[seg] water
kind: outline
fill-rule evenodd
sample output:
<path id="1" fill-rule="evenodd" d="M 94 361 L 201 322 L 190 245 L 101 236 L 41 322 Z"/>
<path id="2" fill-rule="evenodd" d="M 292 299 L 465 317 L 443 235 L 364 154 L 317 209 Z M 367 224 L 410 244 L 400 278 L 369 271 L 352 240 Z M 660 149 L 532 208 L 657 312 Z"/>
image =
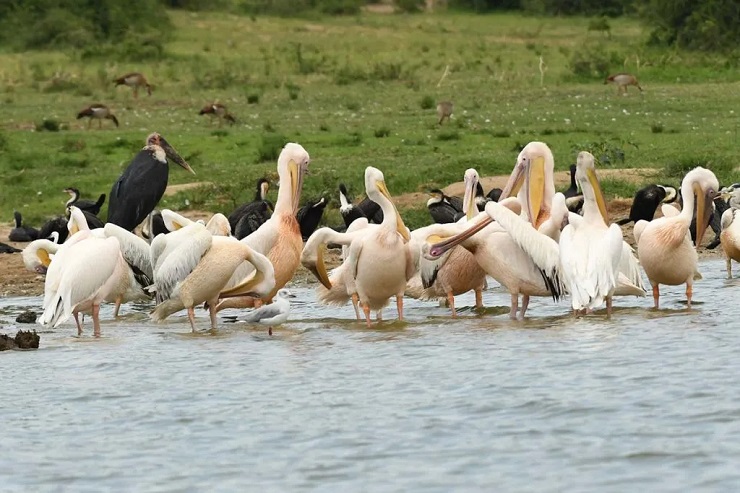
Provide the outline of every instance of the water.
<path id="1" fill-rule="evenodd" d="M 40 350 L 0 352 L 0 412 L 4 427 L 0 444 L 0 491 L 396 491 L 400 492 L 499 491 L 733 491 L 740 481 L 740 415 L 738 303 L 739 280 L 724 280 L 724 260 L 701 262 L 705 279 L 695 286 L 695 310 L 685 311 L 683 287 L 664 287 L 661 312 L 650 311 L 652 299 L 621 298 L 612 321 L 601 313 L 577 320 L 566 314 L 568 305 L 533 299 L 526 322 L 510 322 L 506 316 L 509 295 L 496 288 L 483 294 L 490 313 L 482 318 L 465 309 L 457 322 L 435 304 L 406 300 L 408 323 L 386 322 L 370 331 L 354 321 L 351 305 L 338 309 L 316 306 L 312 289 L 296 287 L 291 321 L 269 337 L 265 329 L 227 323 L 215 333 L 190 334 L 186 316 L 174 316 L 163 326 L 148 323 L 146 307 L 126 308 L 123 320 L 110 321 L 111 308 L 104 309 L 103 338 L 77 337 L 73 323 L 42 335 Z M 11 332 L 9 324 L 21 307 L 39 308 L 40 298 L 0 299 L 0 318 Z M 472 295 L 459 298 L 459 306 L 473 305 Z M 199 325 L 207 326 L 206 314 L 200 311 Z M 386 318 L 395 317 L 395 309 L 387 309 Z"/>

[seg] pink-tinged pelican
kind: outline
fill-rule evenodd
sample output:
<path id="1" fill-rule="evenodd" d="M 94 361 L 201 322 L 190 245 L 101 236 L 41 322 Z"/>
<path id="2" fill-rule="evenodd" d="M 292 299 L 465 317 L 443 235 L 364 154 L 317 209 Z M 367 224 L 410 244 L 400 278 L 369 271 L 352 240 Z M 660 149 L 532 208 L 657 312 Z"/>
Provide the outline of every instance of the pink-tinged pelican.
<path id="1" fill-rule="evenodd" d="M 478 264 L 473 254 L 461 246 L 456 246 L 434 261 L 420 255 L 418 272 L 409 282 L 407 286 L 407 294 L 423 300 L 438 299 L 446 299 L 453 318 L 457 317 L 454 297 L 471 291 L 475 292 L 476 308 L 483 309 L 482 292 L 486 287 L 486 273 Z M 476 202 L 476 188 L 479 181 L 479 175 L 475 169 L 469 168 L 464 175 L 465 191 L 463 201 L 463 210 L 465 217 L 459 221 L 464 224 L 478 214 Z M 419 246 L 423 246 L 430 232 L 429 227 L 425 227 L 412 231 L 411 236 Z"/>
<path id="2" fill-rule="evenodd" d="M 726 257 L 726 261 L 727 275 L 728 279 L 732 279 L 732 259 L 740 263 L 740 214 L 736 208 L 732 207 L 732 201 L 730 201 L 731 207 L 722 214 L 721 221 L 722 231 L 720 237 L 722 247 Z M 730 193 L 723 194 L 723 199 L 727 200 L 731 195 L 740 196 L 740 189 L 736 189 Z"/>
<path id="3" fill-rule="evenodd" d="M 462 231 L 460 225 L 438 225 L 433 228 L 433 234 L 442 237 L 455 235 L 432 246 L 428 253 L 432 258 L 440 256 L 456 245 L 461 245 L 471 252 L 482 269 L 506 288 L 511 295 L 511 306 L 510 315 L 511 319 L 523 318 L 527 308 L 530 296 L 551 296 L 557 300 L 564 294 L 563 284 L 554 272 L 545 272 L 536 265 L 529 254 L 519 246 L 504 228 L 494 222 L 490 214 L 480 214 Z M 553 179 L 554 159 L 552 153 L 546 144 L 539 142 L 530 142 L 519 154 L 515 168 L 501 196 L 500 205 L 514 210 L 517 215 L 522 214 L 522 219 L 533 224 L 534 228 L 542 228 L 558 235 L 563 222 L 568 213 L 564 200 L 555 203 L 563 206 L 553 210 L 555 192 Z M 523 295 L 521 310 L 519 314 L 519 294 Z M 517 192 L 517 198 L 507 197 Z"/>
<path id="4" fill-rule="evenodd" d="M 275 283 L 273 289 L 261 298 L 247 297 L 237 297 L 220 300 L 217 310 L 258 306 L 263 302 L 270 303 L 275 294 L 291 280 L 299 266 L 303 244 L 299 223 L 296 218 L 304 178 L 310 162 L 309 153 L 298 143 L 287 143 L 280 153 L 277 166 L 279 177 L 279 185 L 278 196 L 272 216 L 253 233 L 239 241 L 267 257 L 274 267 Z M 251 264 L 244 262 L 237 268 L 226 287 L 232 287 L 243 282 L 253 269 Z"/>
<path id="5" fill-rule="evenodd" d="M 638 257 L 652 286 L 655 309 L 659 308 L 659 284 L 674 285 L 686 284 L 686 294 L 689 309 L 691 304 L 693 281 L 702 278 L 698 270 L 698 255 L 691 241 L 689 231 L 695 203 L 697 212 L 697 245 L 701 243 L 712 211 L 711 202 L 717 193 L 719 186 L 716 176 L 708 169 L 698 167 L 687 173 L 682 182 L 681 189 L 684 202 L 681 212 L 655 219 L 649 222 L 642 220 L 635 224 L 634 233 L 637 243 Z M 661 208 L 665 214 L 671 206 L 665 206 Z"/>
<path id="6" fill-rule="evenodd" d="M 231 236 L 231 228 L 226 216 L 220 213 L 215 214 L 205 223 L 201 220 L 195 221 L 172 211 L 168 209 L 161 210 L 162 219 L 166 228 L 171 232 L 176 231 L 186 226 L 197 222 L 205 225 L 207 230 L 212 234 L 218 236 Z"/>
<path id="7" fill-rule="evenodd" d="M 74 316 L 78 329 L 78 335 L 82 335 L 82 327 L 78 318 L 78 312 L 92 311 L 95 338 L 100 336 L 99 305 L 115 291 L 119 279 L 126 275 L 127 265 L 123 258 L 118 240 L 114 237 L 104 239 L 90 236 L 70 244 L 65 250 L 63 258 L 57 255 L 51 265 L 61 260 L 60 268 L 53 277 L 48 276 L 45 297 L 49 298 L 44 307 L 44 311 L 39 322 L 43 325 L 48 325 L 55 328 L 72 316 Z"/>
<path id="8" fill-rule="evenodd" d="M 350 233 L 337 233 L 328 228 L 319 228 L 309 239 L 302 253 L 301 261 L 317 278 L 322 284 L 317 287 L 319 300 L 324 303 L 344 304 L 351 299 L 362 307 L 367 325 L 371 326 L 370 311 L 378 311 L 387 305 L 390 298 L 395 295 L 397 304 L 399 320 L 403 320 L 403 296 L 407 282 L 416 271 L 418 262 L 418 248 L 409 242 L 410 238 L 409 232 L 394 205 L 386 186 L 383 173 L 375 167 L 367 167 L 365 173 L 365 184 L 367 196 L 382 207 L 384 221 L 379 225 L 371 225 Z M 347 259 L 328 277 L 322 257 L 324 246 L 329 241 L 349 246 Z"/>
<path id="9" fill-rule="evenodd" d="M 154 281 L 158 304 L 150 317 L 156 321 L 162 321 L 168 316 L 183 309 L 187 310 L 193 332 L 195 332 L 195 322 L 194 307 L 207 301 L 209 308 L 211 328 L 215 329 L 217 325 L 216 307 L 219 295 L 247 295 L 260 297 L 272 291 L 275 281 L 273 267 L 269 260 L 245 244 L 231 237 L 214 236 L 203 225 L 193 223 L 173 233 L 158 236 L 159 242 L 156 247 L 152 243 L 152 259 L 155 264 Z M 250 262 L 256 269 L 243 282 L 229 290 L 223 290 L 234 270 L 244 261 Z M 172 244 L 163 247 L 163 242 Z"/>

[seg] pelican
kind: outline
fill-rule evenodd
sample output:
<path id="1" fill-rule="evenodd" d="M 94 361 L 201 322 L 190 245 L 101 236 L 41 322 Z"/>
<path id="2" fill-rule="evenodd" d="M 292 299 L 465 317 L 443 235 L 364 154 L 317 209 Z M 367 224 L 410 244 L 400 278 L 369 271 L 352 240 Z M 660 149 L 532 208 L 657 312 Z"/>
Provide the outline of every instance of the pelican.
<path id="1" fill-rule="evenodd" d="M 721 234 L 721 244 L 726 257 L 726 266 L 728 279 L 732 279 L 732 270 L 731 261 L 740 262 L 740 216 L 736 207 L 740 202 L 740 188 L 731 188 L 723 192 L 723 200 L 727 201 L 730 207 L 722 213 L 721 222 L 722 231 Z"/>
<path id="2" fill-rule="evenodd" d="M 277 291 L 290 281 L 299 266 L 303 243 L 296 215 L 298 209 L 304 178 L 310 162 L 310 156 L 303 147 L 296 143 L 287 143 L 280 153 L 277 166 L 280 181 L 277 199 L 273 215 L 253 233 L 240 241 L 267 257 L 274 267 L 275 283 L 274 287 L 260 299 L 246 297 L 227 299 L 220 302 L 217 308 L 218 312 L 225 308 L 241 308 L 259 305 L 263 302 L 269 303 Z M 251 264 L 244 262 L 235 271 L 227 286 L 228 289 L 243 282 L 253 269 Z"/>
<path id="3" fill-rule="evenodd" d="M 352 232 L 339 233 L 327 228 L 320 228 L 309 239 L 301 255 L 301 261 L 322 283 L 317 288 L 320 302 L 330 304 L 344 304 L 351 299 L 359 317 L 356 306 L 358 302 L 362 307 L 367 325 L 371 325 L 370 310 L 379 311 L 386 306 L 392 296 L 396 296 L 399 320 L 403 320 L 403 296 L 407 282 L 415 272 L 418 264 L 418 249 L 409 243 L 410 235 L 391 199 L 381 171 L 373 167 L 367 167 L 365 173 L 365 185 L 368 198 L 381 206 L 384 221 L 379 225 L 370 225 Z M 332 274 L 331 279 L 326 271 L 323 260 L 323 247 L 330 242 L 349 246 L 348 258 Z"/>
<path id="4" fill-rule="evenodd" d="M 47 271 L 53 257 L 61 246 L 55 242 L 47 239 L 39 239 L 31 242 L 22 250 L 22 256 L 26 269 L 32 272 L 44 275 Z"/>
<path id="5" fill-rule="evenodd" d="M 163 195 L 168 183 L 169 168 L 167 162 L 168 158 L 190 172 L 196 174 L 189 165 L 161 135 L 155 132 L 147 137 L 145 146 L 136 156 L 113 185 L 110 193 L 108 211 L 108 222 L 119 225 L 130 232 L 152 212 Z"/>
<path id="6" fill-rule="evenodd" d="M 275 284 L 274 271 L 269 260 L 242 242 L 230 237 L 214 236 L 203 225 L 193 223 L 173 233 L 158 236 L 157 239 L 175 235 L 181 237 L 166 254 L 156 252 L 158 241 L 152 244 L 152 260 L 155 264 L 154 277 L 154 285 L 159 303 L 151 314 L 151 318 L 156 321 L 161 321 L 170 315 L 183 309 L 187 309 L 192 331 L 195 332 L 194 306 L 207 301 L 209 309 L 211 328 L 215 329 L 217 325 L 216 309 L 219 295 L 230 296 L 248 295 L 259 297 L 271 292 Z M 256 270 L 240 284 L 228 290 L 223 290 L 234 270 L 244 261 L 250 262 Z"/>
<path id="7" fill-rule="evenodd" d="M 480 267 L 506 288 L 511 295 L 510 318 L 524 317 L 531 296 L 552 296 L 557 301 L 565 291 L 562 282 L 554 273 L 541 270 L 501 225 L 494 224 L 490 214 L 497 203 L 489 202 L 486 206 L 486 213 L 478 216 L 471 222 L 471 226 L 461 232 L 459 226 L 438 226 L 437 234 L 441 236 L 455 235 L 432 246 L 426 255 L 437 257 L 459 244 L 473 253 Z M 544 225 L 546 229 L 560 231 L 560 226 L 569 212 L 563 207 L 553 211 L 554 183 L 553 179 L 554 159 L 548 146 L 540 142 L 530 142 L 519 154 L 515 168 L 501 196 L 500 204 L 522 215 L 522 219 L 531 223 L 536 230 Z M 519 294 L 523 295 L 521 309 L 519 314 Z M 510 198 L 510 194 L 518 192 L 517 198 Z M 556 223 L 558 227 L 550 228 L 550 223 Z"/>
<path id="8" fill-rule="evenodd" d="M 419 271 L 409 282 L 407 286 L 410 296 L 422 299 L 432 299 L 445 298 L 450 309 L 453 318 L 457 318 L 454 297 L 472 290 L 475 294 L 477 309 L 483 308 L 482 293 L 486 286 L 486 273 L 477 263 L 473 254 L 460 245 L 450 250 L 437 260 L 431 261 L 421 255 L 419 261 Z M 479 182 L 479 175 L 475 169 L 469 168 L 464 174 L 465 191 L 462 206 L 463 212 L 467 215 L 461 221 L 472 220 L 479 206 L 479 198 L 482 194 L 482 189 Z M 411 235 L 416 241 L 418 245 L 422 246 L 429 235 L 429 226 L 412 231 Z"/>
<path id="9" fill-rule="evenodd" d="M 700 166 L 687 173 L 681 184 L 681 191 L 684 203 L 680 213 L 674 208 L 668 205 L 661 207 L 665 216 L 649 222 L 640 220 L 635 224 L 634 233 L 638 248 L 638 257 L 652 286 L 655 309 L 659 308 L 659 284 L 673 285 L 686 284 L 686 295 L 689 308 L 691 304 L 693 281 L 702 278 L 698 270 L 698 255 L 691 241 L 689 230 L 695 203 L 697 211 L 697 245 L 703 238 L 712 208 L 708 207 L 717 193 L 719 186 L 717 178 L 711 171 Z"/>

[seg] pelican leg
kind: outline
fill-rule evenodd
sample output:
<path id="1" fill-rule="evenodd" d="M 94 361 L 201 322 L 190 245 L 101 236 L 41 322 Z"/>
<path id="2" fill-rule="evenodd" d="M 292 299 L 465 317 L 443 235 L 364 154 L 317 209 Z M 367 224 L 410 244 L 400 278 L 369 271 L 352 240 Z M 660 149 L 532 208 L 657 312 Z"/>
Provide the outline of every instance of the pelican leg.
<path id="1" fill-rule="evenodd" d="M 610 318 L 612 314 L 612 296 L 607 296 L 606 298 L 606 302 L 607 318 Z"/>
<path id="2" fill-rule="evenodd" d="M 452 315 L 452 318 L 457 318 L 457 316 L 455 306 L 454 297 L 452 291 L 447 292 L 447 302 L 449 307 L 450 307 Z"/>
<path id="3" fill-rule="evenodd" d="M 119 312 L 120 307 L 122 302 L 122 298 L 120 297 L 118 297 L 115 302 L 114 311 L 114 315 L 113 313 L 114 319 L 117 318 L 118 318 Z"/>
<path id="4" fill-rule="evenodd" d="M 209 312 L 211 324 L 211 329 L 217 329 L 217 315 L 216 308 L 215 308 L 218 301 L 218 299 L 216 298 L 208 302 L 209 306 Z"/>
<path id="5" fill-rule="evenodd" d="M 359 298 L 357 294 L 358 293 L 353 293 L 351 298 L 357 321 L 361 321 L 361 318 L 359 308 Z"/>
<path id="6" fill-rule="evenodd" d="M 396 299 L 398 315 L 398 320 L 402 321 L 404 320 L 403 315 L 403 294 L 398 294 L 397 296 L 396 294 Z"/>
<path id="7" fill-rule="evenodd" d="M 727 256 L 726 259 L 727 279 L 732 279 L 732 275 L 731 260 L 729 256 Z"/>
<path id="8" fill-rule="evenodd" d="M 482 289 L 475 289 L 474 292 L 475 293 L 476 307 L 478 309 L 482 309 L 484 308 L 483 304 L 482 295 Z"/>
<path id="9" fill-rule="evenodd" d="M 99 304 L 93 304 L 92 309 L 92 314 L 94 330 L 94 337 L 100 337 L 101 333 L 99 315 Z"/>
<path id="10" fill-rule="evenodd" d="M 686 293 L 688 308 L 691 309 L 691 305 L 693 290 L 692 285 L 691 283 L 687 283 L 686 289 Z"/>
<path id="11" fill-rule="evenodd" d="M 190 306 L 187 310 L 189 319 L 190 320 L 191 328 L 193 333 L 196 332 L 195 325 L 195 317 L 194 308 Z"/>
<path id="12" fill-rule="evenodd" d="M 654 308 L 657 309 L 659 308 L 659 299 L 660 295 L 659 288 L 659 284 L 654 284 L 652 288 L 654 301 Z"/>
<path id="13" fill-rule="evenodd" d="M 523 295 L 522 298 L 522 305 L 521 307 L 519 319 L 523 321 L 530 300 L 530 296 L 528 295 Z"/>
<path id="14" fill-rule="evenodd" d="M 382 322 L 383 320 L 382 310 L 378 310 L 376 313 L 376 321 L 378 322 Z"/>
<path id="15" fill-rule="evenodd" d="M 83 329 L 79 319 L 78 312 L 75 311 L 74 313 L 74 317 L 78 330 L 78 337 L 82 335 Z"/>
<path id="16" fill-rule="evenodd" d="M 367 327 L 369 328 L 371 327 L 370 310 L 369 306 L 367 303 L 363 303 L 362 307 L 365 316 Z"/>
<path id="17" fill-rule="evenodd" d="M 515 320 L 517 319 L 518 303 L 518 293 L 512 293 L 511 296 L 511 300 L 510 319 Z"/>

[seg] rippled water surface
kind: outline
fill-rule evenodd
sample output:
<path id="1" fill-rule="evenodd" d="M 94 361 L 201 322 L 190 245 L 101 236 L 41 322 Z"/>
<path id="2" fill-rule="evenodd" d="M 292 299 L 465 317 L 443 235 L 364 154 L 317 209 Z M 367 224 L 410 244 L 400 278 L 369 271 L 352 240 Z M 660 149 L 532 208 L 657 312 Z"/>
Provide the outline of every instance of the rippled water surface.
<path id="1" fill-rule="evenodd" d="M 385 322 L 370 330 L 355 322 L 352 307 L 330 308 L 316 305 L 312 289 L 296 286 L 291 321 L 268 336 L 264 328 L 225 322 L 220 330 L 192 335 L 183 312 L 162 325 L 149 324 L 146 306 L 123 308 L 124 318 L 112 322 L 110 307 L 103 309 L 103 338 L 77 337 L 73 322 L 42 334 L 40 350 L 0 352 L 0 413 L 4 427 L 0 444 L 0 491 L 620 491 L 735 491 L 740 483 L 740 307 L 740 280 L 724 280 L 724 260 L 702 262 L 705 279 L 695 286 L 695 309 L 685 310 L 683 287 L 664 287 L 661 312 L 652 311 L 652 299 L 621 298 L 611 321 L 601 312 L 579 320 L 567 315 L 568 302 L 557 305 L 546 299 L 533 299 L 527 322 L 510 322 L 506 315 L 509 298 L 494 282 L 483 298 L 489 310 L 482 317 L 466 309 L 453 321 L 444 307 L 406 299 L 407 323 Z M 19 310 L 41 306 L 38 298 L 0 299 L 2 333 L 15 333 L 14 319 Z M 459 306 L 473 305 L 472 295 L 458 298 Z M 199 310 L 199 325 L 207 327 L 206 313 Z M 386 310 L 386 319 L 395 318 L 395 307 Z"/>

